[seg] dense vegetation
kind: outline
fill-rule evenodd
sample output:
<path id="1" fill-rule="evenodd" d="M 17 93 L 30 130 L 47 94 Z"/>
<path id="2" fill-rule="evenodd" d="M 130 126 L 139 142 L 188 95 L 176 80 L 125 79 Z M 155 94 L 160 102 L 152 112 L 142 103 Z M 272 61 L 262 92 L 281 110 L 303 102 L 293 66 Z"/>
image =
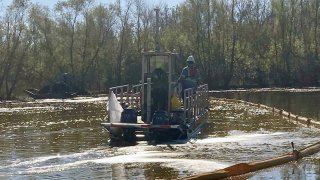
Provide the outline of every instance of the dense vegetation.
<path id="1" fill-rule="evenodd" d="M 144 0 L 118 1 L 112 4 L 97 4 L 90 0 L 61 0 L 52 8 L 44 7 L 26 0 L 13 0 L 12 4 L 7 7 L 1 6 L 0 26 L 0 99 L 7 99 L 20 95 L 23 89 L 29 87 L 39 87 L 49 82 L 57 81 L 62 74 L 66 72 L 72 74 L 73 82 L 81 89 L 87 89 L 92 92 L 105 92 L 109 86 L 127 83 L 137 83 L 140 78 L 140 66 L 141 52 L 154 49 L 155 11 Z M 227 0 L 187 0 L 175 8 L 160 4 L 161 14 L 161 47 L 165 50 L 176 49 L 180 56 L 182 67 L 187 57 L 191 54 L 195 56 L 203 81 L 209 84 L 210 88 L 253 87 L 286 86 L 320 86 L 320 61 L 319 57 L 320 47 L 320 0 Z"/>

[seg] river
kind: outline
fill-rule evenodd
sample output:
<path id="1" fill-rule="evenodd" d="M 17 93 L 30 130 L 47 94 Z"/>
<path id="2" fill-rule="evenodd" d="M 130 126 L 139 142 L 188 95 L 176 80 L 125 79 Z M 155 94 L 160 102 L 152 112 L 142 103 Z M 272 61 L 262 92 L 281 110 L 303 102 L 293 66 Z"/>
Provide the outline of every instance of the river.
<path id="1" fill-rule="evenodd" d="M 289 112 L 299 115 L 315 119 L 316 120 L 320 120 L 320 88 L 296 89 L 273 89 L 267 88 L 265 89 L 238 90 L 216 91 L 212 91 L 211 95 L 215 97 L 235 99 L 240 99 L 251 102 L 263 104 L 267 105 L 271 107 L 275 107 L 279 109 L 283 109 Z"/>
<path id="2" fill-rule="evenodd" d="M 109 147 L 108 142 L 108 134 L 100 125 L 106 114 L 106 97 L 81 97 L 73 99 L 57 100 L 41 100 L 21 102 L 8 102 L 0 104 L 0 179 L 172 179 L 223 168 L 241 162 L 248 162 L 267 159 L 293 151 L 290 143 L 294 141 L 296 150 L 319 141 L 320 132 L 318 129 L 303 127 L 279 117 L 264 109 L 259 109 L 243 103 L 236 103 L 212 100 L 210 117 L 207 128 L 196 139 L 184 144 L 175 144 L 149 145 L 145 142 L 139 142 L 136 146 L 118 147 Z M 320 158 L 319 153 L 292 163 L 248 174 L 238 179 L 320 179 Z M 307 113 L 314 106 L 313 101 L 299 101 L 299 106 L 304 107 L 302 111 L 296 112 Z M 288 107 L 294 107 L 297 102 L 293 99 Z M 311 112 L 310 116 L 319 115 L 319 107 L 317 112 Z M 222 96 L 217 91 L 213 96 Z M 314 98 L 320 98 L 319 92 Z M 309 97 L 309 92 L 303 94 Z M 301 102 L 307 103 L 302 106 Z"/>

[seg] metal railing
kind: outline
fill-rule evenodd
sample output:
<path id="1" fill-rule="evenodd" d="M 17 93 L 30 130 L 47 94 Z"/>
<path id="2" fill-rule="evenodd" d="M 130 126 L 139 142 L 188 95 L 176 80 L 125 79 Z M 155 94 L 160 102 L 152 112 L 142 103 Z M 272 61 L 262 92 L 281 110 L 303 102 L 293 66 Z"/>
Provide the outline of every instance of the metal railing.
<path id="1" fill-rule="evenodd" d="M 109 95 L 111 91 L 113 91 L 117 98 L 120 104 L 124 104 L 124 103 L 128 104 L 131 108 L 138 109 L 142 108 L 141 107 L 140 99 L 141 97 L 141 92 L 142 84 L 139 84 L 131 86 L 129 85 L 118 86 L 109 88 Z"/>
<path id="2" fill-rule="evenodd" d="M 195 89 L 193 88 L 185 89 L 184 92 L 184 114 L 186 119 L 188 123 L 197 123 L 197 121 L 201 120 L 203 116 L 207 114 L 207 110 L 209 106 L 208 84 L 204 84 L 199 86 Z M 109 90 L 109 92 L 113 91 L 115 94 L 120 104 L 126 103 L 127 104 L 132 108 L 139 110 L 141 110 L 142 87 L 142 83 L 137 85 L 132 85 L 134 86 L 127 85 L 112 87 Z"/>
<path id="3" fill-rule="evenodd" d="M 188 122 L 192 124 L 193 122 L 196 123 L 196 121 L 201 120 L 202 117 L 207 114 L 208 109 L 209 105 L 208 84 L 204 84 L 199 86 L 195 89 L 193 88 L 185 89 L 184 92 L 184 111 L 185 117 L 187 121 Z"/>

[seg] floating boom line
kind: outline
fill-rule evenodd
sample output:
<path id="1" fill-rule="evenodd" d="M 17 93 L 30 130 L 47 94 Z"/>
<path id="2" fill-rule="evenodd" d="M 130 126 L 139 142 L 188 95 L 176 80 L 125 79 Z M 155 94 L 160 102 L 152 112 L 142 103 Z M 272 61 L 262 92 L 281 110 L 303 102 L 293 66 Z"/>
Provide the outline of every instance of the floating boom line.
<path id="1" fill-rule="evenodd" d="M 218 170 L 211 172 L 194 175 L 186 177 L 180 179 L 187 180 L 192 180 L 199 179 L 203 180 L 206 179 L 211 180 L 227 178 L 235 176 L 243 175 L 248 173 L 276 166 L 291 162 L 314 154 L 320 152 L 320 142 L 315 143 L 304 148 L 299 150 L 294 150 L 294 144 L 295 143 L 291 142 L 293 150 L 291 153 L 280 156 L 267 160 L 258 161 L 249 163 L 239 163 L 228 167 L 223 169 Z M 273 114 L 278 114 L 283 117 L 287 118 L 289 120 L 294 120 L 298 123 L 309 127 L 310 126 L 320 129 L 320 123 L 310 118 L 302 117 L 285 111 L 281 109 L 277 109 L 274 107 L 270 107 L 265 105 L 257 104 L 241 100 L 229 99 L 225 99 L 213 98 L 216 100 L 223 101 L 227 101 L 240 103 L 244 103 L 261 108 L 266 108 L 264 109 L 272 110 Z"/>

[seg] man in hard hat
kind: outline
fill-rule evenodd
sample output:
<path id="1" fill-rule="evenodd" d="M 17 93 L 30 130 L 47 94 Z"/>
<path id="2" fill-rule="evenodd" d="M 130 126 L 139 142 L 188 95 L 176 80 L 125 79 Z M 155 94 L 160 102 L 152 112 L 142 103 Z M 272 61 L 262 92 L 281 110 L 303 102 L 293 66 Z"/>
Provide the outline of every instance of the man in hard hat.
<path id="1" fill-rule="evenodd" d="M 184 95 L 184 90 L 190 88 L 194 88 L 194 90 L 195 90 L 200 80 L 200 76 L 199 75 L 198 70 L 195 65 L 195 61 L 193 56 L 192 55 L 188 57 L 186 63 L 187 61 L 187 66 L 183 68 L 183 69 L 178 80 L 178 82 L 180 82 L 182 87 L 181 96 L 183 99 Z"/>

